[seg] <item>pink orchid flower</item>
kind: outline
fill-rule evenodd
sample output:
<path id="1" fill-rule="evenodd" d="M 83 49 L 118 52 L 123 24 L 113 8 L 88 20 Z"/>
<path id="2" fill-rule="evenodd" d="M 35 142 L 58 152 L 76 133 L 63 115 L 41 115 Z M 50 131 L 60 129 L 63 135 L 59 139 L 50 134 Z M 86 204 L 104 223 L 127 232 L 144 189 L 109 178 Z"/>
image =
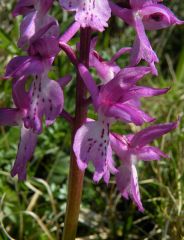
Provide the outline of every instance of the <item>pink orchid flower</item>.
<path id="1" fill-rule="evenodd" d="M 177 126 L 177 121 L 172 123 L 162 124 L 156 125 L 146 128 L 139 132 L 134 135 L 122 136 L 121 135 L 112 133 L 110 136 L 110 140 L 111 146 L 114 152 L 118 155 L 121 160 L 121 165 L 118 169 L 118 173 L 116 175 L 117 188 L 118 188 L 122 196 L 127 199 L 130 197 L 137 206 L 140 211 L 143 211 L 144 209 L 142 205 L 140 195 L 138 182 L 137 171 L 135 165 L 137 161 L 142 160 L 144 161 L 159 160 L 162 158 L 167 158 L 167 155 L 162 152 L 161 150 L 156 147 L 150 146 L 149 143 L 155 139 L 158 138 L 176 128 Z"/>
<path id="2" fill-rule="evenodd" d="M 149 63 L 152 68 L 152 72 L 157 75 L 157 71 L 155 67 L 154 63 L 159 61 L 157 55 L 153 50 L 145 32 L 145 30 L 153 30 L 162 29 L 174 25 L 179 24 L 183 24 L 183 21 L 179 20 L 171 11 L 171 10 L 162 4 L 155 0 L 130 0 L 130 4 L 131 8 L 130 9 L 126 8 L 122 8 L 112 2 L 110 2 L 111 9 L 113 13 L 122 19 L 128 24 L 134 27 L 136 31 L 136 38 L 132 50 L 131 59 L 130 61 L 132 66 L 137 65 L 142 59 Z"/>

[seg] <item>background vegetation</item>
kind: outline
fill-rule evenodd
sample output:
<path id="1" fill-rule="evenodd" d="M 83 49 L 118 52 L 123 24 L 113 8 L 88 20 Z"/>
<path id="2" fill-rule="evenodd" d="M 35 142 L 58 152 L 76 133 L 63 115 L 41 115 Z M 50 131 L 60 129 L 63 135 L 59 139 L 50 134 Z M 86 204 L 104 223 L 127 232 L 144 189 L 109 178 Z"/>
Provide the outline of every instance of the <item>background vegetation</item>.
<path id="1" fill-rule="evenodd" d="M 162 150 L 169 154 L 170 159 L 164 159 L 159 162 L 145 163 L 140 162 L 138 166 L 140 189 L 145 212 L 140 214 L 130 200 L 126 201 L 117 193 L 113 177 L 108 187 L 103 183 L 96 185 L 92 182 L 92 168 L 86 171 L 78 234 L 78 239 L 88 240 L 86 239 L 132 240 L 136 239 L 147 240 L 184 240 L 184 125 L 184 121 L 181 117 L 181 123 L 177 130 L 155 142 L 155 146 L 160 146 Z M 63 119 L 59 119 L 51 128 L 44 129 L 44 133 L 40 136 L 37 148 L 33 158 L 29 165 L 27 181 L 19 183 L 16 179 L 12 179 L 9 174 L 12 164 L 15 159 L 19 137 L 19 128 L 0 127 L 0 239 L 36 240 L 59 239 L 63 225 L 66 204 L 70 143 L 70 127 Z M 161 122 L 173 121 L 179 116 L 183 116 L 184 108 L 184 26 L 149 33 L 150 40 L 160 59 L 159 70 L 159 77 L 150 77 L 143 81 L 145 85 L 157 87 L 172 87 L 167 95 L 153 98 L 143 102 L 144 108 Z M 15 45 L 19 35 L 19 26 L 21 18 L 12 18 L 11 11 L 14 5 L 14 1 L 2 0 L 0 4 L 0 73 L 2 77 L 6 65 L 13 56 L 23 54 Z M 112 17 L 109 30 L 99 36 L 98 49 L 104 58 L 108 59 L 120 48 L 124 46 L 131 46 L 134 38 L 134 31 L 115 18 Z M 72 72 L 75 81 L 75 75 L 72 66 L 62 52 L 55 62 L 51 75 L 53 80 Z M 11 81 L 0 81 L 0 107 L 12 106 L 11 93 Z M 72 21 L 72 16 L 62 12 L 56 2 L 52 14 L 57 17 L 61 25 L 62 33 Z M 65 89 L 65 108 L 74 113 L 74 82 Z M 179 17 L 184 19 L 184 1 L 175 0 L 171 2 L 165 1 Z M 114 125 L 114 129 L 123 133 L 138 130 L 134 126 Z M 118 63 L 123 67 L 127 62 L 127 57 L 122 57 Z M 77 36 L 71 43 L 73 47 L 78 40 Z"/>

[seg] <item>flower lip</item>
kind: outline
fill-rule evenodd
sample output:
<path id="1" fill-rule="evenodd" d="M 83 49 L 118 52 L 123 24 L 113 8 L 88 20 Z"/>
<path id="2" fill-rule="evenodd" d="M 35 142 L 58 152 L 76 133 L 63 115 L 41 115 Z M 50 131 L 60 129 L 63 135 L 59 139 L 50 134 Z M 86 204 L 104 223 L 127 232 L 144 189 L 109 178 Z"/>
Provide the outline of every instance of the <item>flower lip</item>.
<path id="1" fill-rule="evenodd" d="M 110 8 L 108 0 L 95 0 L 91 1 L 81 0 L 75 1 L 77 0 L 60 0 L 60 5 L 65 9 L 69 11 L 76 11 L 75 20 L 80 23 L 81 27 L 86 28 L 86 27 L 90 27 L 99 31 L 102 32 L 108 25 L 107 23 L 111 15 L 111 8 Z"/>

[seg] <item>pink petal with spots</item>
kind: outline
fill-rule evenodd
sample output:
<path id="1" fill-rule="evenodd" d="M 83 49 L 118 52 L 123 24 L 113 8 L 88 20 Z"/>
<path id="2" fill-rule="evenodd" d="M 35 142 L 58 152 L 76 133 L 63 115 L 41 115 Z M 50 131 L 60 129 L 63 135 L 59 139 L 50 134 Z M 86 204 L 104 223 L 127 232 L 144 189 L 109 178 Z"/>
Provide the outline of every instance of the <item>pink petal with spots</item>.
<path id="1" fill-rule="evenodd" d="M 59 43 L 57 38 L 53 37 L 45 37 L 37 40 L 32 44 L 31 45 L 29 49 L 29 55 L 41 56 L 43 58 L 50 58 L 54 57 L 58 54 L 60 50 L 59 47 Z"/>
<path id="2" fill-rule="evenodd" d="M 12 169 L 11 174 L 13 178 L 16 175 L 18 175 L 18 179 L 21 180 L 25 180 L 26 178 L 26 167 L 27 163 L 31 158 L 34 152 L 36 146 L 37 140 L 37 134 L 33 133 L 33 131 L 24 127 L 22 127 L 21 130 L 21 134 L 20 141 L 17 154 L 16 160 Z"/>
<path id="3" fill-rule="evenodd" d="M 61 6 L 70 11 L 76 11 L 75 19 L 82 25 L 80 26 L 84 28 L 86 27 L 90 27 L 99 31 L 103 31 L 104 27 L 108 26 L 107 22 L 109 19 L 111 15 L 111 10 L 110 8 L 107 0 L 78 0 L 80 1 L 72 0 L 60 0 L 60 2 Z"/>
<path id="4" fill-rule="evenodd" d="M 110 179 L 110 174 L 114 174 L 113 175 L 117 174 L 118 170 L 116 169 L 114 161 L 112 157 L 112 150 L 110 145 L 108 146 L 107 155 L 107 160 L 105 165 L 104 172 L 102 173 L 95 172 L 93 178 L 94 182 L 99 182 L 101 178 L 103 178 L 105 183 L 108 184 Z"/>
<path id="5" fill-rule="evenodd" d="M 61 112 L 63 108 L 64 103 L 64 99 L 63 92 L 59 84 L 55 81 L 49 79 L 46 74 L 41 75 L 43 76 L 39 76 L 33 81 L 30 92 L 30 97 L 31 101 L 29 109 L 26 117 L 24 121 L 27 128 L 31 128 L 34 129 L 39 134 L 42 130 L 42 119 L 44 115 L 46 117 L 46 121 L 48 121 L 48 124 L 52 123 Z"/>
<path id="6" fill-rule="evenodd" d="M 89 122 L 85 124 L 80 128 L 78 130 L 75 136 L 73 148 L 76 156 L 77 158 L 77 162 L 78 166 L 81 170 L 85 170 L 87 166 L 89 161 L 92 161 L 95 168 L 95 172 L 98 174 L 103 174 L 107 163 L 107 151 L 109 143 L 109 127 L 108 123 L 100 121 L 96 121 L 92 122 Z"/>

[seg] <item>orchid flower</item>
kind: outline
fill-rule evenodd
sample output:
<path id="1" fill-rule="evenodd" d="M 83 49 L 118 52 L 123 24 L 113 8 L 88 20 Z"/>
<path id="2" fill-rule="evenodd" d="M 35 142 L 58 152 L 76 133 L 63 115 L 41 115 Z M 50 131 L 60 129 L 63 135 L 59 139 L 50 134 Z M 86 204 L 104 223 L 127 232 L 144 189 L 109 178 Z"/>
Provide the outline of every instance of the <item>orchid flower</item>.
<path id="1" fill-rule="evenodd" d="M 118 134 L 112 133 L 110 136 L 110 140 L 111 146 L 114 152 L 118 155 L 121 160 L 121 165 L 118 169 L 118 173 L 116 175 L 117 188 L 118 188 L 122 196 L 127 199 L 131 198 L 138 207 L 139 211 L 143 211 L 144 209 L 142 205 L 140 195 L 138 183 L 137 171 L 135 165 L 136 161 L 143 160 L 143 161 L 160 160 L 162 157 L 167 159 L 167 155 L 162 152 L 161 150 L 156 147 L 150 146 L 149 143 L 155 139 L 158 138 L 176 128 L 177 126 L 177 122 L 172 123 L 162 124 L 156 125 L 146 128 L 139 132 L 134 135 L 122 136 Z"/>
<path id="2" fill-rule="evenodd" d="M 52 124 L 56 118 L 62 111 L 64 102 L 63 92 L 58 82 L 49 79 L 47 75 L 55 56 L 59 51 L 58 40 L 53 38 L 46 38 L 35 41 L 29 50 L 30 56 L 15 57 L 15 58 L 11 60 L 6 69 L 6 78 L 13 78 L 13 98 L 16 108 L 14 109 L 0 109 L 0 125 L 21 125 L 21 137 L 16 160 L 11 173 L 14 177 L 17 173 L 20 181 L 26 178 L 26 164 L 28 160 L 30 160 L 35 148 L 37 139 L 37 135 L 41 133 L 43 117 L 45 116 L 46 121 L 46 125 Z M 26 81 L 29 76 L 34 77 L 29 90 L 28 93 L 25 88 Z"/>
<path id="3" fill-rule="evenodd" d="M 120 49 L 111 59 L 112 60 L 106 61 L 104 60 L 95 49 L 97 41 L 97 38 L 93 38 L 91 41 L 90 52 L 90 56 L 89 63 L 90 67 L 91 67 L 95 68 L 103 84 L 107 83 L 108 82 L 114 78 L 116 74 L 120 71 L 120 67 L 114 62 L 125 53 L 130 52 L 131 48 L 128 48 L 128 47 Z"/>
<path id="4" fill-rule="evenodd" d="M 108 26 L 107 22 L 109 19 L 111 15 L 111 10 L 109 6 L 108 0 L 77 0 L 60 0 L 60 5 L 65 9 L 69 11 L 74 11 L 76 12 L 75 19 L 78 23 L 79 22 L 82 28 L 90 27 L 101 32 L 105 29 L 103 28 Z"/>
<path id="5" fill-rule="evenodd" d="M 154 65 L 155 62 L 159 62 L 156 54 L 153 50 L 149 41 L 146 35 L 145 30 L 154 30 L 161 29 L 177 24 L 183 24 L 183 21 L 180 21 L 167 7 L 155 0 L 130 0 L 131 9 L 126 8 L 122 8 L 118 6 L 112 2 L 110 2 L 111 9 L 114 14 L 121 18 L 127 23 L 135 28 L 136 32 L 136 38 L 131 53 L 131 66 L 137 65 L 140 61 L 142 59 L 149 63 L 152 68 L 153 73 L 157 75 L 157 71 Z"/>
<path id="6" fill-rule="evenodd" d="M 79 65 L 79 71 L 91 94 L 92 95 L 93 103 L 98 113 L 98 120 L 85 123 L 81 128 L 79 128 L 75 136 L 73 148 L 77 158 L 78 165 L 81 170 L 85 170 L 90 159 L 92 161 L 95 168 L 94 181 L 98 181 L 103 177 L 105 182 L 108 183 L 110 175 L 110 173 L 115 174 L 117 170 L 116 169 L 112 157 L 112 150 L 109 141 L 110 126 L 114 119 L 118 119 L 128 123 L 131 122 L 141 126 L 144 122 L 148 122 L 154 120 L 138 108 L 137 100 L 141 97 L 148 97 L 165 93 L 169 89 L 156 89 L 145 87 L 136 87 L 135 84 L 139 79 L 150 72 L 150 68 L 146 67 L 127 68 L 120 71 L 113 80 L 110 81 L 101 88 L 99 92 L 91 76 L 87 70 L 83 65 Z"/>
<path id="7" fill-rule="evenodd" d="M 139 103 L 138 99 L 142 97 L 146 97 L 162 94 L 168 91 L 168 89 L 162 89 L 164 90 L 150 88 L 146 87 L 140 88 L 135 88 L 135 83 L 152 70 L 148 67 L 131 67 L 123 69 L 110 81 L 106 84 L 100 87 L 99 91 L 92 77 L 87 69 L 83 65 L 79 65 L 79 71 L 91 95 L 92 101 L 93 99 L 93 104 L 98 114 L 110 118 L 118 119 L 124 122 L 129 123 L 133 123 L 137 125 L 141 125 L 145 122 L 150 122 L 154 120 L 154 119 L 142 111 L 139 107 Z"/>
<path id="8" fill-rule="evenodd" d="M 57 45 L 57 40 L 53 38 L 48 38 L 46 39 L 42 39 L 38 41 L 31 47 L 30 52 L 30 56 L 26 57 L 17 57 L 10 62 L 7 67 L 6 76 L 14 78 L 13 87 L 13 95 L 15 103 L 19 106 L 27 109 L 27 114 L 24 120 L 25 127 L 32 128 L 35 132 L 40 133 L 42 130 L 42 119 L 45 114 L 47 124 L 51 123 L 61 112 L 63 108 L 64 99 L 62 90 L 60 86 L 56 81 L 50 80 L 47 76 L 53 60 L 53 57 L 59 52 L 59 48 Z M 25 90 L 25 84 L 28 76 L 33 76 L 33 81 L 30 89 L 28 93 Z M 24 106 L 21 105 L 23 101 Z M 24 101 L 21 100 L 24 99 Z"/>
<path id="9" fill-rule="evenodd" d="M 58 23 L 56 19 L 48 15 L 47 13 L 53 2 L 53 0 L 42 0 L 36 1 L 34 0 L 30 1 L 26 1 L 20 0 L 16 6 L 13 13 L 15 17 L 16 16 L 20 14 L 24 14 L 24 18 L 20 26 L 20 38 L 18 42 L 18 47 L 22 48 L 23 50 L 27 50 L 31 44 L 32 43 L 37 40 L 42 36 L 43 37 L 58 37 L 59 35 L 59 28 Z"/>

